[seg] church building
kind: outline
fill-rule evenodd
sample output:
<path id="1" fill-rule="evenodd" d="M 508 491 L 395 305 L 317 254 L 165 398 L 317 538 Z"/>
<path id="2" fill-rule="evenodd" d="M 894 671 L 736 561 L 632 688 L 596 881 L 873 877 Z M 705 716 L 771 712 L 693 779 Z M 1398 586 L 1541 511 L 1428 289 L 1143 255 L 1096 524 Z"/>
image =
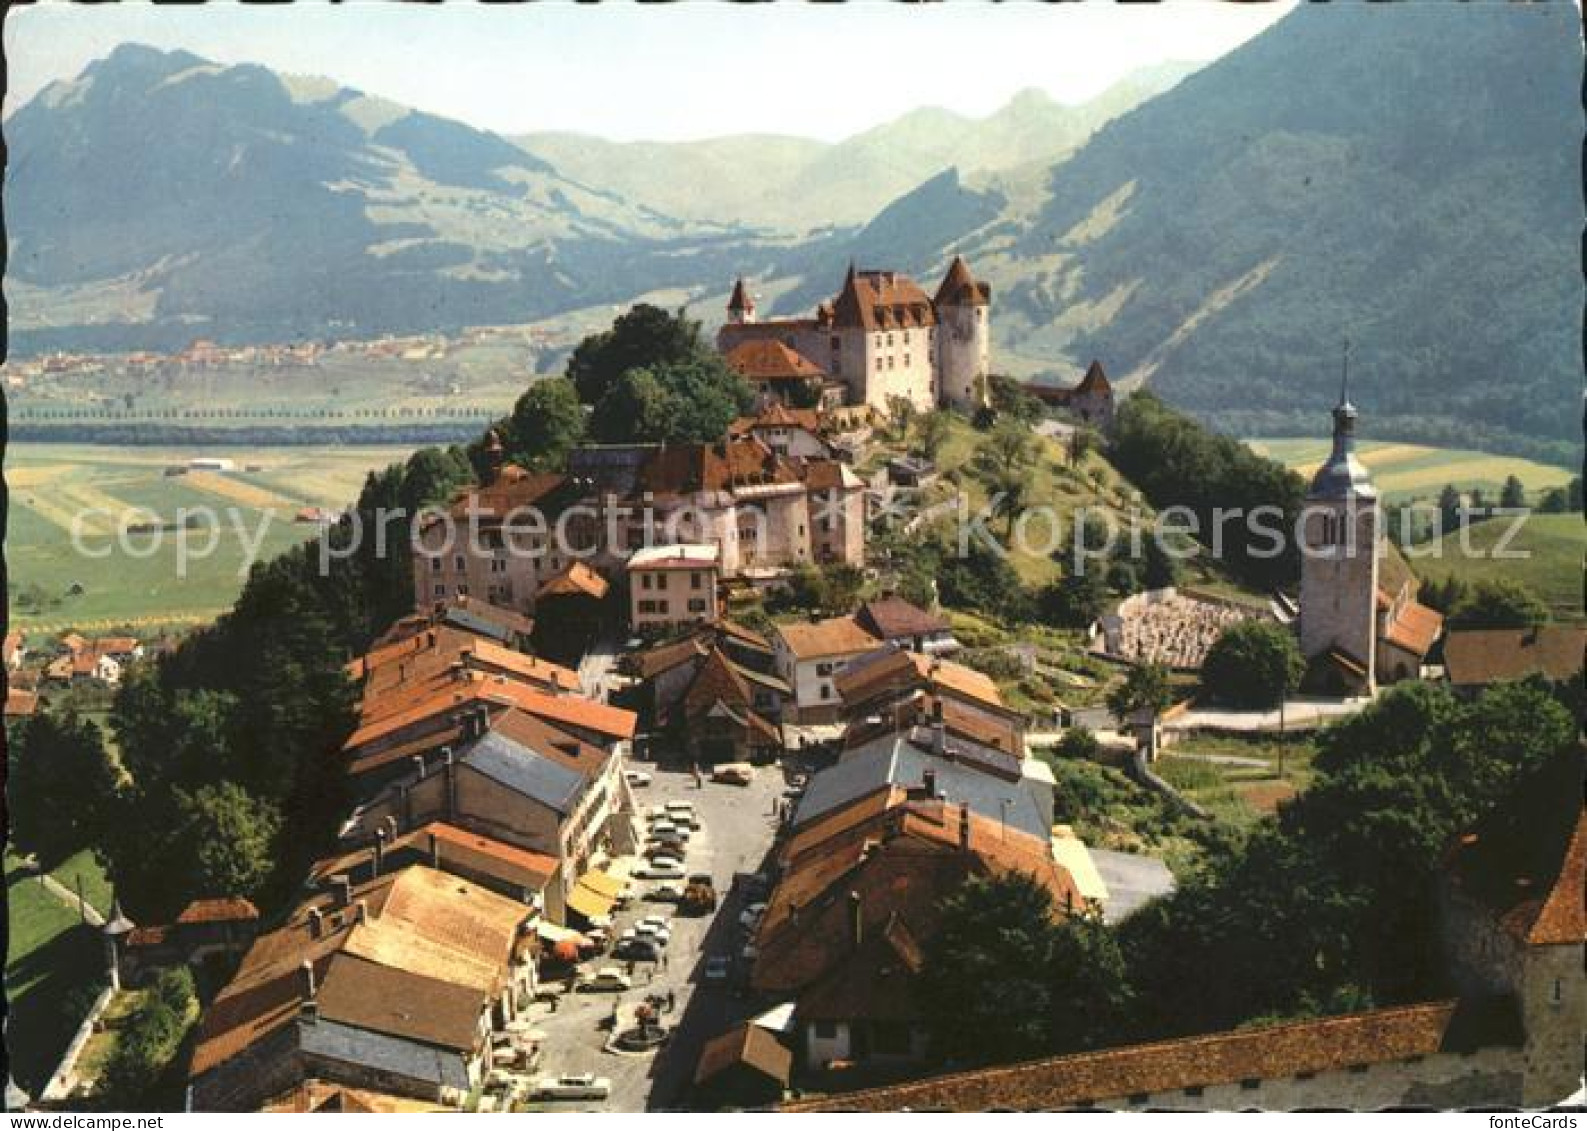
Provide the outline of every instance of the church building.
<path id="1" fill-rule="evenodd" d="M 718 347 L 730 365 L 755 382 L 767 363 L 765 342 L 782 346 L 776 377 L 800 376 L 814 384 L 846 386 L 848 402 L 888 411 L 894 398 L 903 398 L 922 411 L 941 405 L 972 411 L 987 404 L 990 361 L 990 285 L 975 278 L 962 258 L 956 257 L 933 297 L 908 276 L 892 270 L 859 270 L 851 265 L 837 296 L 819 305 L 813 318 L 758 321 L 754 300 L 742 278 L 736 281 L 728 307 L 728 319 L 718 335 Z"/>
<path id="2" fill-rule="evenodd" d="M 1330 455 L 1314 475 L 1304 505 L 1299 624 L 1300 649 L 1308 664 L 1307 683 L 1317 692 L 1370 696 L 1378 684 L 1416 677 L 1442 631 L 1442 616 L 1415 600 L 1416 580 L 1407 575 L 1387 587 L 1382 580 L 1386 553 L 1380 501 L 1369 472 L 1356 453 L 1355 429 L 1358 412 L 1349 400 L 1347 377 L 1334 414 L 1333 444 Z"/>

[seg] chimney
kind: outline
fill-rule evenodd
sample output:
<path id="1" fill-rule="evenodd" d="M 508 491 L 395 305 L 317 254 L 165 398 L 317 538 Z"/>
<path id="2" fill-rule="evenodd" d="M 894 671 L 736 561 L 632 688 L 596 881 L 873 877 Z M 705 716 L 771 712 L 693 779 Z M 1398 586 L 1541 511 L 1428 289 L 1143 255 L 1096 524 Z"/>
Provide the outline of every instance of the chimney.
<path id="1" fill-rule="evenodd" d="M 430 844 L 431 864 L 432 868 L 438 871 L 441 869 L 441 852 L 439 839 L 433 831 L 429 835 Z"/>
<path id="2" fill-rule="evenodd" d="M 398 788 L 402 807 L 404 827 L 412 827 L 414 818 L 412 793 L 407 783 L 399 783 Z"/>
<path id="3" fill-rule="evenodd" d="M 311 938 L 317 939 L 323 934 L 323 915 L 318 907 L 310 907 L 308 914 L 308 927 Z"/>
<path id="4" fill-rule="evenodd" d="M 857 951 L 863 943 L 863 913 L 862 900 L 858 891 L 851 891 L 848 896 L 852 946 Z"/>
<path id="5" fill-rule="evenodd" d="M 961 804 L 960 812 L 959 835 L 960 848 L 967 850 L 970 848 L 971 832 L 970 808 L 967 802 Z"/>
<path id="6" fill-rule="evenodd" d="M 372 865 L 373 871 L 372 878 L 378 878 L 381 874 L 383 869 L 385 846 L 387 835 L 387 829 L 383 826 L 377 829 L 373 848 Z"/>
<path id="7" fill-rule="evenodd" d="M 941 699 L 933 699 L 932 706 L 932 752 L 939 757 L 946 755 L 946 730 L 943 716 Z"/>
<path id="8" fill-rule="evenodd" d="M 344 908 L 350 905 L 352 893 L 352 883 L 348 875 L 339 872 L 331 877 L 331 883 L 336 895 L 335 907 Z"/>
<path id="9" fill-rule="evenodd" d="M 302 989 L 305 1002 L 313 1002 L 317 993 L 317 986 L 313 963 L 308 960 L 304 960 L 301 965 Z"/>
<path id="10" fill-rule="evenodd" d="M 367 924 L 369 917 L 369 910 L 367 900 L 363 899 L 359 899 L 356 903 L 355 908 L 355 923 L 360 924 Z"/>
<path id="11" fill-rule="evenodd" d="M 925 769 L 922 774 L 922 788 L 926 799 L 931 800 L 937 798 L 936 783 L 936 774 L 934 769 Z"/>
<path id="12" fill-rule="evenodd" d="M 452 751 L 448 748 L 443 748 L 442 752 L 443 762 L 446 813 L 448 820 L 455 820 L 457 809 L 457 778 Z"/>
<path id="13" fill-rule="evenodd" d="M 426 771 L 425 763 L 422 755 L 414 755 L 411 760 L 418 780 L 422 781 L 425 777 Z"/>

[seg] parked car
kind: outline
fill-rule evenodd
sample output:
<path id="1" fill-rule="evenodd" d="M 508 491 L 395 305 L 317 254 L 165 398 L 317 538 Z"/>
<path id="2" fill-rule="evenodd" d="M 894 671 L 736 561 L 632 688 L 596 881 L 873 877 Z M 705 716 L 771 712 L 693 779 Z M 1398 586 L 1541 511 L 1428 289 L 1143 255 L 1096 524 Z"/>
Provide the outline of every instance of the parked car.
<path id="1" fill-rule="evenodd" d="M 627 961 L 661 962 L 662 948 L 653 940 L 644 936 L 638 936 L 619 944 L 613 953 L 615 957 Z"/>
<path id="2" fill-rule="evenodd" d="M 611 1079 L 587 1074 L 570 1074 L 536 1079 L 530 1089 L 530 1098 L 560 1100 L 589 1099 L 600 1100 L 608 1098 L 611 1090 Z"/>
<path id="3" fill-rule="evenodd" d="M 649 772 L 630 769 L 624 771 L 624 776 L 630 786 L 636 788 L 648 787 L 652 784 L 653 778 Z"/>
<path id="4" fill-rule="evenodd" d="M 712 878 L 707 874 L 697 874 L 690 877 L 680 902 L 680 910 L 688 914 L 705 914 L 715 910 L 718 902 L 717 894 L 712 883 Z"/>
<path id="5" fill-rule="evenodd" d="M 703 981 L 708 984 L 721 984 L 728 982 L 731 972 L 731 960 L 725 956 L 718 955 L 706 958 L 703 970 Z"/>
<path id="6" fill-rule="evenodd" d="M 581 992 L 621 992 L 632 988 L 632 980 L 617 967 L 603 967 L 587 979 L 579 983 L 578 988 Z"/>
<path id="7" fill-rule="evenodd" d="M 686 874 L 685 869 L 681 862 L 674 858 L 666 856 L 659 856 L 651 859 L 633 873 L 636 877 L 644 879 L 682 879 Z"/>
<path id="8" fill-rule="evenodd" d="M 743 786 L 748 786 L 753 782 L 754 768 L 751 763 L 724 763 L 715 767 L 711 775 L 714 782 Z"/>
<path id="9" fill-rule="evenodd" d="M 646 929 L 642 928 L 638 932 L 638 940 L 651 940 L 657 947 L 666 948 L 670 943 L 671 938 L 670 930 L 663 928 Z"/>
<path id="10" fill-rule="evenodd" d="M 695 809 L 692 802 L 684 801 L 671 801 L 666 803 L 664 807 L 666 812 L 671 815 L 686 815 L 693 819 L 695 815 Z"/>
<path id="11" fill-rule="evenodd" d="M 658 863 L 669 862 L 676 865 L 681 869 L 684 853 L 681 847 L 664 843 L 647 845 L 644 854 L 651 863 Z"/>
<path id="12" fill-rule="evenodd" d="M 756 902 L 747 906 L 740 916 L 739 923 L 746 931 L 753 932 L 758 925 L 767 908 L 767 904 L 763 902 Z"/>
<path id="13" fill-rule="evenodd" d="M 669 882 L 663 882 L 652 887 L 645 896 L 646 900 L 650 902 L 660 902 L 675 903 L 681 901 L 684 895 L 684 888 L 678 884 Z"/>

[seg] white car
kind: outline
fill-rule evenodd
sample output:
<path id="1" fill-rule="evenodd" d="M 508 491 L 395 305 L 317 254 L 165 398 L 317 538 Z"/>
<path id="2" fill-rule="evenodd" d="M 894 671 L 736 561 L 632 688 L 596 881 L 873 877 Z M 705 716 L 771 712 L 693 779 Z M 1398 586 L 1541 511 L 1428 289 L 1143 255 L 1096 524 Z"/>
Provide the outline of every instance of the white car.
<path id="1" fill-rule="evenodd" d="M 617 967 L 603 967 L 587 980 L 579 983 L 578 988 L 585 992 L 621 992 L 632 988 L 632 980 Z"/>
<path id="2" fill-rule="evenodd" d="M 537 1078 L 531 1087 L 530 1098 L 561 1100 L 586 1099 L 601 1100 L 608 1098 L 611 1090 L 611 1080 L 586 1073 Z"/>
<path id="3" fill-rule="evenodd" d="M 693 818 L 695 814 L 693 803 L 686 801 L 672 801 L 666 803 L 664 807 L 667 814 L 682 814 Z"/>
<path id="4" fill-rule="evenodd" d="M 675 842 L 653 842 L 645 846 L 644 855 L 651 861 L 668 860 L 681 864 L 684 853 L 683 847 Z"/>
<path id="5" fill-rule="evenodd" d="M 638 939 L 648 940 L 658 947 L 665 948 L 670 944 L 670 930 L 663 928 L 638 928 Z"/>
<path id="6" fill-rule="evenodd" d="M 653 778 L 649 772 L 629 769 L 624 771 L 624 777 L 630 786 L 636 788 L 648 787 L 652 784 Z"/>
<path id="7" fill-rule="evenodd" d="M 633 873 L 637 878 L 650 879 L 679 880 L 685 877 L 686 871 L 682 863 L 674 858 L 663 856 L 658 856 L 650 860 Z"/>
<path id="8" fill-rule="evenodd" d="M 674 838 L 687 840 L 690 836 L 692 830 L 670 819 L 665 819 L 651 823 L 648 829 L 648 835 L 653 838 Z"/>

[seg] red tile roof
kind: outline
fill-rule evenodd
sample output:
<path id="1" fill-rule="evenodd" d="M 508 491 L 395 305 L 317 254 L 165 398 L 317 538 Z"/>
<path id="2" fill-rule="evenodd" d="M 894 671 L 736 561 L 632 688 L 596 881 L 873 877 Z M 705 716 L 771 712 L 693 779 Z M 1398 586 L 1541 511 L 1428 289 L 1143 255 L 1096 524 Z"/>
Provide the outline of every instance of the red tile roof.
<path id="1" fill-rule="evenodd" d="M 748 381 L 820 380 L 826 376 L 825 372 L 813 363 L 780 341 L 766 336 L 743 341 L 730 349 L 723 359 L 728 367 Z"/>
<path id="2" fill-rule="evenodd" d="M 670 445 L 656 450 L 643 465 L 637 478 L 637 490 L 649 492 L 660 499 L 702 491 L 714 491 L 771 483 L 795 484 L 800 480 L 790 461 L 776 455 L 760 441 L 749 435 L 707 444 Z"/>
<path id="3" fill-rule="evenodd" d="M 784 1086 L 789 1082 L 792 1066 L 792 1054 L 773 1034 L 762 1027 L 746 1021 L 709 1041 L 702 1047 L 693 1081 L 698 1085 L 706 1083 L 730 1067 L 741 1064 L 746 1065 Z"/>
<path id="4" fill-rule="evenodd" d="M 241 898 L 197 899 L 186 906 L 178 916 L 176 922 L 182 924 L 214 922 L 256 921 L 259 917 L 258 909 L 249 901 Z"/>
<path id="5" fill-rule="evenodd" d="M 833 323 L 840 328 L 862 328 L 869 332 L 931 327 L 937 324 L 936 312 L 925 292 L 909 277 L 893 271 L 883 270 L 856 271 L 851 265 L 840 292 L 832 303 Z"/>
<path id="6" fill-rule="evenodd" d="M 938 290 L 934 301 L 939 307 L 945 305 L 988 305 L 990 298 L 990 288 L 988 284 L 976 281 L 961 256 L 956 255 Z"/>
<path id="7" fill-rule="evenodd" d="M 1522 679 L 1533 673 L 1541 673 L 1556 681 L 1568 680 L 1582 672 L 1584 652 L 1587 648 L 1587 628 L 1561 625 L 1546 625 L 1533 629 L 1453 629 L 1448 632 L 1444 646 L 1445 667 L 1451 684 L 1474 686 Z"/>
<path id="8" fill-rule="evenodd" d="M 583 562 L 574 562 L 542 584 L 537 592 L 537 600 L 559 596 L 582 596 L 597 600 L 603 599 L 609 590 L 609 583 L 593 569 Z"/>
<path id="9" fill-rule="evenodd" d="M 795 659 L 806 660 L 853 655 L 882 648 L 882 643 L 857 623 L 853 617 L 844 616 L 811 622 L 791 622 L 778 625 L 777 632 Z"/>
<path id="10" fill-rule="evenodd" d="M 1434 1054 L 1444 1047 L 1456 1009 L 1453 1002 L 1433 1002 L 1274 1026 L 1258 1027 L 1032 1061 L 1016 1065 L 959 1073 L 910 1083 L 785 1105 L 789 1111 L 1014 1110 L 1052 1110 L 1135 1095 L 1166 1095 L 1187 1088 L 1340 1070 L 1357 1065 L 1389 1063 Z"/>

